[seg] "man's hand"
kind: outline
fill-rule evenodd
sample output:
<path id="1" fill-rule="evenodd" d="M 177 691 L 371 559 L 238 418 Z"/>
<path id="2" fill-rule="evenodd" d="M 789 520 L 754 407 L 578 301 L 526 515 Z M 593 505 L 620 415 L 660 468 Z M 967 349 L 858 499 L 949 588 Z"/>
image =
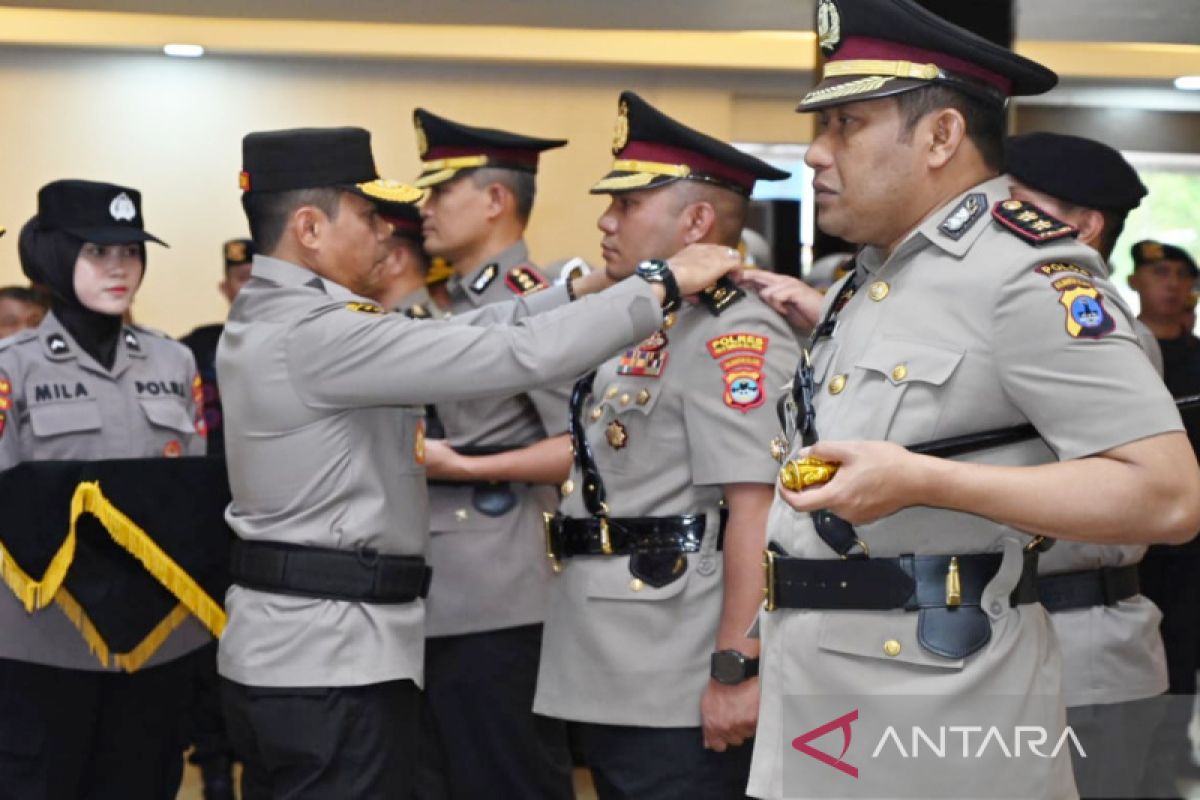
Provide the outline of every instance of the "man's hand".
<path id="1" fill-rule="evenodd" d="M 469 476 L 466 459 L 455 451 L 444 439 L 426 439 L 425 444 L 425 465 L 427 478 L 431 479 L 452 480 L 468 480 Z"/>
<path id="2" fill-rule="evenodd" d="M 836 474 L 828 483 L 795 492 L 779 486 L 780 497 L 795 510 L 803 512 L 827 509 L 851 524 L 863 524 L 873 522 L 909 506 L 923 504 L 924 489 L 930 479 L 929 468 L 934 458 L 915 454 L 894 443 L 878 441 L 855 441 L 851 442 L 821 442 L 799 453 L 799 457 L 809 456 L 840 465 Z"/>
<path id="3" fill-rule="evenodd" d="M 754 270 L 738 270 L 733 276 L 740 286 L 756 291 L 764 302 L 786 319 L 793 328 L 810 330 L 816 326 L 824 296 L 817 290 L 800 280 L 791 276 L 756 269 Z"/>
<path id="4" fill-rule="evenodd" d="M 735 685 L 724 685 L 710 679 L 702 697 L 701 705 L 704 747 L 719 752 L 724 752 L 727 747 L 740 745 L 753 736 L 757 725 L 760 695 L 758 678 L 754 677 Z"/>
<path id="5" fill-rule="evenodd" d="M 667 260 L 682 296 L 693 295 L 712 285 L 720 278 L 741 265 L 741 256 L 735 248 L 709 244 L 691 244 Z"/>

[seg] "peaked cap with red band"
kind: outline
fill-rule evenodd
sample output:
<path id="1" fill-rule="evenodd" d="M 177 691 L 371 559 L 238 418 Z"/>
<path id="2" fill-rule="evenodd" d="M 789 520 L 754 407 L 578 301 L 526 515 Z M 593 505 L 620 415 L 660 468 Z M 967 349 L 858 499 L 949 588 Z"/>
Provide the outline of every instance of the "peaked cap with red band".
<path id="1" fill-rule="evenodd" d="M 911 0 L 819 0 L 817 7 L 817 30 L 825 61 L 822 81 L 802 99 L 797 111 L 813 111 L 832 106 L 899 94 L 933 84 L 945 85 L 1002 107 L 1010 96 L 1042 94 L 1057 85 L 1056 73 L 973 31 L 969 9 L 956 15 L 955 25 Z"/>
<path id="2" fill-rule="evenodd" d="M 630 90 L 620 95 L 618 116 L 612 149 L 616 159 L 610 172 L 590 189 L 593 194 L 616 193 L 654 188 L 679 180 L 690 180 L 709 183 L 749 196 L 757 180 L 783 180 L 791 175 L 722 141 L 688 127 L 665 115 Z"/>
<path id="3" fill-rule="evenodd" d="M 536 173 L 540 152 L 565 146 L 568 140 L 536 138 L 494 129 L 471 127 L 433 114 L 422 108 L 416 108 L 414 112 L 414 125 L 419 155 L 422 160 L 422 174 L 413 182 L 417 187 L 425 188 L 453 179 L 461 170 L 489 167 Z"/>
<path id="4" fill-rule="evenodd" d="M 376 206 L 381 217 L 387 222 L 392 225 L 394 237 L 410 240 L 423 245 L 422 221 L 419 206 L 413 203 L 386 201 L 376 201 Z"/>

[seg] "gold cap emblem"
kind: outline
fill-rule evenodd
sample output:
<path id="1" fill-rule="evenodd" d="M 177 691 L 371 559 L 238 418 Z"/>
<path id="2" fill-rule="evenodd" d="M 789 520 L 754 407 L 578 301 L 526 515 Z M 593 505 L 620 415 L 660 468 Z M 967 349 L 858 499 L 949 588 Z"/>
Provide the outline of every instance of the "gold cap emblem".
<path id="1" fill-rule="evenodd" d="M 427 137 L 420 119 L 414 119 L 414 129 L 417 148 L 419 156 L 423 158 L 428 151 L 428 144 Z"/>
<path id="2" fill-rule="evenodd" d="M 240 240 L 231 240 L 225 244 L 225 248 L 224 257 L 227 262 L 239 264 L 248 261 L 246 243 Z"/>
<path id="3" fill-rule="evenodd" d="M 826 55 L 832 54 L 841 43 L 841 34 L 840 13 L 834 0 L 820 0 L 817 9 L 817 27 L 820 47 Z"/>
<path id="4" fill-rule="evenodd" d="M 613 138 L 612 149 L 613 154 L 616 155 L 627 145 L 629 136 L 628 105 L 622 101 L 619 107 L 619 111 L 615 126 Z"/>

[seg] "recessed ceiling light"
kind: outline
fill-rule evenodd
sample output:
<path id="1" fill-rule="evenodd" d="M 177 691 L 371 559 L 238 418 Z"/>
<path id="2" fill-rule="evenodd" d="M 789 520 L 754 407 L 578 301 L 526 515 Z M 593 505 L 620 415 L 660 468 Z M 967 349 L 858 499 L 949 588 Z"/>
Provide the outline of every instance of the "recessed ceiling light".
<path id="1" fill-rule="evenodd" d="M 163 51 L 167 56 L 190 58 L 197 58 L 203 56 L 205 51 L 202 45 L 194 44 L 172 43 L 164 45 Z"/>
<path id="2" fill-rule="evenodd" d="M 1200 75 L 1190 75 L 1177 78 L 1174 82 L 1175 88 L 1182 90 L 1189 90 L 1193 91 L 1200 90 Z"/>

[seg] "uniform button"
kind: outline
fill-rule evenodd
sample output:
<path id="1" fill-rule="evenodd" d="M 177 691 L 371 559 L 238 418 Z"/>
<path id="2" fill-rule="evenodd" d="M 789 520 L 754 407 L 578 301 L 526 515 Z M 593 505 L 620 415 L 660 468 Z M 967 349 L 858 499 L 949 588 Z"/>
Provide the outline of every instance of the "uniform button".
<path id="1" fill-rule="evenodd" d="M 887 297 L 890 291 L 889 285 L 883 281 L 876 281 L 869 286 L 868 291 L 868 295 L 872 300 L 877 302 L 881 301 Z"/>
<path id="2" fill-rule="evenodd" d="M 898 382 L 903 381 L 906 377 L 908 373 L 907 367 L 903 364 L 896 365 L 891 373 L 892 379 Z"/>
<path id="3" fill-rule="evenodd" d="M 646 405 L 651 398 L 651 394 L 649 390 L 643 389 L 637 393 L 636 401 L 638 405 Z"/>
<path id="4" fill-rule="evenodd" d="M 461 522 L 467 520 L 469 516 L 469 512 L 465 509 L 462 508 L 455 510 L 454 515 L 456 520 Z"/>
<path id="5" fill-rule="evenodd" d="M 831 379 L 829 385 L 829 393 L 835 395 L 840 394 L 845 388 L 847 381 L 847 376 L 844 374 L 837 374 Z"/>
<path id="6" fill-rule="evenodd" d="M 605 399 L 611 399 L 616 396 L 619 390 L 617 386 L 613 386 L 609 387 L 605 394 Z"/>
<path id="7" fill-rule="evenodd" d="M 627 393 L 621 395 L 620 400 L 620 404 L 623 406 L 627 406 L 632 400 L 631 396 Z"/>
<path id="8" fill-rule="evenodd" d="M 998 617 L 1002 613 L 1004 609 L 999 601 L 995 601 L 990 605 L 990 609 L 993 615 L 997 615 Z"/>
<path id="9" fill-rule="evenodd" d="M 894 657 L 899 655 L 901 651 L 901 645 L 898 640 L 891 639 L 884 642 L 883 649 L 885 654 L 890 657 Z"/>
<path id="10" fill-rule="evenodd" d="M 573 480 L 567 479 L 561 484 L 560 491 L 563 497 L 569 496 L 574 491 L 575 487 Z"/>
<path id="11" fill-rule="evenodd" d="M 637 578 L 631 580 L 629 585 L 631 590 L 634 592 L 640 592 L 644 587 L 643 581 Z"/>
<path id="12" fill-rule="evenodd" d="M 591 416 L 591 420 L 599 420 L 603 414 L 603 411 L 601 407 L 598 406 L 592 409 Z"/>

